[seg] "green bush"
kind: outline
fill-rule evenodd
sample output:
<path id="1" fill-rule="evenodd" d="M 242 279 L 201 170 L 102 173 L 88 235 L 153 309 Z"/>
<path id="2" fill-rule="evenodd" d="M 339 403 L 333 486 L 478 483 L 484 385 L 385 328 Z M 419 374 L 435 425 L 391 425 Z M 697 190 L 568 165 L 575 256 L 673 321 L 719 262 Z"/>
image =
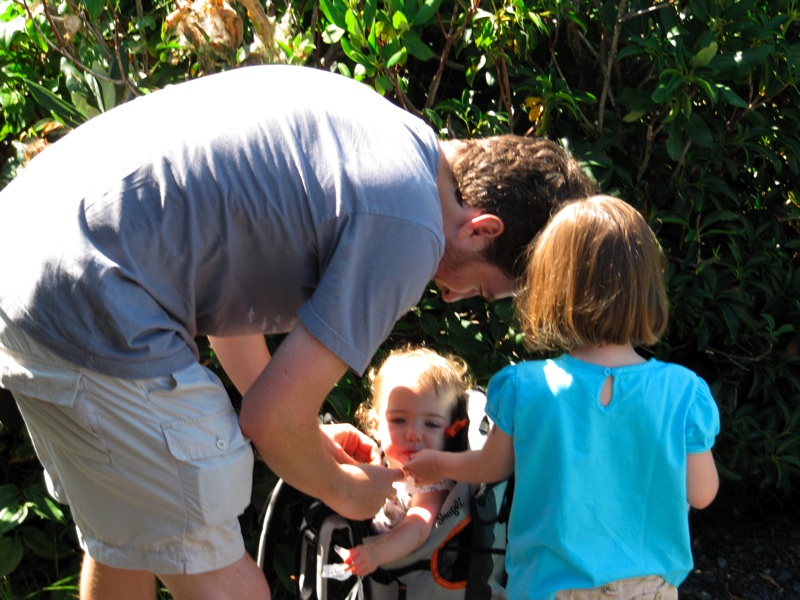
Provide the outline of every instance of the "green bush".
<path id="1" fill-rule="evenodd" d="M 723 428 L 714 452 L 728 487 L 790 494 L 800 478 L 800 282 L 799 251 L 800 111 L 800 7 L 795 0 L 710 0 L 582 2 L 503 0 L 327 0 L 297 3 L 221 2 L 197 2 L 173 13 L 173 5 L 124 0 L 25 4 L 18 0 L 0 0 L 0 78 L 2 181 L 7 183 L 27 157 L 59 134 L 58 124 L 71 127 L 132 97 L 172 83 L 247 64 L 288 62 L 339 71 L 370 86 L 431 124 L 443 136 L 479 136 L 508 131 L 557 139 L 583 160 L 604 191 L 625 198 L 645 213 L 669 256 L 670 329 L 654 355 L 692 368 L 709 380 L 721 410 Z M 448 306 L 433 288 L 397 326 L 379 354 L 400 343 L 421 341 L 464 356 L 483 385 L 503 364 L 527 358 L 508 301 L 489 306 L 476 300 Z M 29 463 L 24 473 L 7 466 L 0 495 L 0 563 L 23 556 L 13 577 L 33 577 L 37 543 L 48 539 L 51 566 L 62 565 L 66 525 L 43 499 Z M 349 374 L 331 395 L 326 409 L 346 421 L 367 393 L 365 382 Z M 0 429 L 3 457 L 18 456 L 23 433 Z M 217 14 L 223 27 L 211 30 L 202 14 Z M 249 515 L 248 527 L 257 528 L 257 516 Z"/>
<path id="2" fill-rule="evenodd" d="M 47 493 L 42 476 L 42 470 L 26 432 L 13 412 L 3 410 L 3 423 L 11 426 L 0 428 L 0 452 L 3 457 L 0 468 L 0 527 L 0 581 L 23 565 L 15 574 L 14 580 L 18 587 L 33 590 L 40 588 L 43 581 L 49 583 L 59 580 L 65 575 L 69 578 L 77 572 L 79 554 L 74 526 L 70 523 L 68 511 L 58 505 Z M 9 592 L 21 590 L 5 590 L 0 585 L 0 598 L 15 597 Z M 55 588 L 74 587 L 74 580 L 54 584 Z M 10 397 L 0 394 L 0 402 L 10 402 Z"/>

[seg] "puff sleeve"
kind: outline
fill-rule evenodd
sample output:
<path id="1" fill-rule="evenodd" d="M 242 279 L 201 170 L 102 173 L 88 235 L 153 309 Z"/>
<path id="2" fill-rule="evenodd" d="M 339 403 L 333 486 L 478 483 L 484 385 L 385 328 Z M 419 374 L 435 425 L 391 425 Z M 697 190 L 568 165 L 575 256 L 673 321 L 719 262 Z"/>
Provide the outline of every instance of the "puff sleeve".
<path id="1" fill-rule="evenodd" d="M 517 367 L 509 366 L 504 368 L 492 377 L 488 386 L 486 411 L 489 417 L 502 432 L 510 436 L 514 435 L 514 417 L 516 405 L 516 383 Z"/>
<path id="2" fill-rule="evenodd" d="M 686 434 L 686 453 L 699 453 L 710 449 L 714 444 L 715 439 L 720 429 L 720 419 L 717 405 L 706 382 L 698 376 L 694 398 L 688 407 L 685 430 Z"/>

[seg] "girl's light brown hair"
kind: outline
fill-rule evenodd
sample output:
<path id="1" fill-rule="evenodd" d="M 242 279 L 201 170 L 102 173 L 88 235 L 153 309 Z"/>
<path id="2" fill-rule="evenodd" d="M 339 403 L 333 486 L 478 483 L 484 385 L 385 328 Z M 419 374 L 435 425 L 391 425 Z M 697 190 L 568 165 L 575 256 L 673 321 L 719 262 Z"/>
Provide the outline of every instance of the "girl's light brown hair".
<path id="1" fill-rule="evenodd" d="M 467 391 L 474 385 L 465 360 L 449 354 L 440 354 L 425 347 L 413 347 L 409 346 L 390 352 L 377 369 L 373 369 L 369 375 L 372 388 L 371 398 L 369 402 L 360 406 L 356 416 L 357 422 L 363 431 L 377 440 L 378 423 L 381 407 L 374 404 L 376 392 L 383 381 L 383 377 L 391 370 L 399 369 L 408 379 L 409 384 L 416 383 L 422 388 L 434 390 L 438 398 L 452 400 L 451 423 L 458 419 L 466 416 L 466 407 Z M 460 436 L 455 443 L 456 447 L 462 445 Z M 466 445 L 466 430 L 463 430 L 463 441 Z"/>
<path id="2" fill-rule="evenodd" d="M 668 318 L 668 307 L 664 279 L 666 261 L 655 235 L 640 213 L 624 201 L 610 196 L 594 196 L 567 203 L 557 211 L 531 245 L 527 269 L 525 291 L 517 298 L 517 307 L 528 342 L 533 349 L 566 351 L 586 345 L 627 344 L 646 346 L 655 344 L 665 331 Z"/>

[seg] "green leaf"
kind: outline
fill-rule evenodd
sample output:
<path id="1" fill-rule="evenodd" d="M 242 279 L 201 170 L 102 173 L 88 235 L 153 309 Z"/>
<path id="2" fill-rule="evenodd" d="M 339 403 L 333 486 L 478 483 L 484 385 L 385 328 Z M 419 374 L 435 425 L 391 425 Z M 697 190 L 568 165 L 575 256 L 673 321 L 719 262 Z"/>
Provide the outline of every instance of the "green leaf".
<path id="1" fill-rule="evenodd" d="M 738 78 L 744 76 L 761 65 L 772 54 L 773 50 L 771 45 L 764 44 L 735 52 L 722 54 L 715 56 L 709 64 L 710 67 L 718 71 L 717 79 Z"/>
<path id="2" fill-rule="evenodd" d="M 673 73 L 667 82 L 661 81 L 653 92 L 651 97 L 653 101 L 659 104 L 662 104 L 668 101 L 673 95 L 684 83 L 684 78 L 681 74 Z"/>
<path id="3" fill-rule="evenodd" d="M 407 48 L 403 47 L 391 56 L 386 63 L 386 67 L 390 68 L 396 65 L 401 64 L 399 65 L 405 64 L 406 58 L 408 53 Z"/>
<path id="4" fill-rule="evenodd" d="M 345 19 L 347 32 L 351 35 L 351 41 L 357 42 L 361 46 L 366 45 L 366 36 L 361 22 L 356 14 L 352 10 L 348 9 L 345 14 Z"/>
<path id="5" fill-rule="evenodd" d="M 638 121 L 647 114 L 648 114 L 649 110 L 640 110 L 636 111 L 632 111 L 623 116 L 623 121 L 627 123 L 633 123 Z"/>
<path id="6" fill-rule="evenodd" d="M 716 41 L 712 41 L 709 45 L 699 51 L 691 58 L 690 63 L 693 68 L 703 67 L 709 64 L 716 54 L 718 50 L 718 45 Z"/>
<path id="7" fill-rule="evenodd" d="M 738 221 L 741 218 L 737 214 L 729 210 L 717 210 L 712 212 L 702 219 L 701 225 L 704 231 L 706 231 L 713 225 L 722 222 Z"/>
<path id="8" fill-rule="evenodd" d="M 381 95 L 385 95 L 385 93 L 393 89 L 393 84 L 390 78 L 386 75 L 380 74 L 375 79 L 375 85 L 376 89 Z"/>
<path id="9" fill-rule="evenodd" d="M 39 556 L 48 559 L 57 559 L 66 557 L 72 553 L 72 549 L 64 544 L 48 537 L 42 530 L 37 527 L 28 526 L 20 528 L 19 532 L 24 544 Z"/>
<path id="10" fill-rule="evenodd" d="M 331 45 L 335 44 L 340 41 L 346 30 L 332 23 L 328 24 L 322 34 L 322 38 L 325 43 Z M 342 63 L 338 63 L 337 67 Z"/>
<path id="11" fill-rule="evenodd" d="M 713 138 L 710 130 L 702 118 L 697 112 L 693 112 L 687 121 L 685 122 L 684 129 L 689 138 L 696 144 L 702 147 L 709 148 L 713 146 Z"/>
<path id="12" fill-rule="evenodd" d="M 24 34 L 26 29 L 26 19 L 24 15 L 20 15 L 7 22 L 0 20 L 0 45 L 6 49 L 8 49 L 14 41 L 14 38 L 19 34 Z"/>
<path id="13" fill-rule="evenodd" d="M 46 88 L 37 83 L 25 78 L 22 78 L 35 101 L 44 109 L 52 113 L 57 120 L 61 121 L 66 125 L 73 128 L 86 121 L 86 117 L 73 106 Z"/>
<path id="14" fill-rule="evenodd" d="M 113 83 L 104 79 L 97 78 L 96 82 L 100 90 L 100 94 L 98 94 L 98 103 L 105 112 L 115 107 L 117 102 L 116 97 L 116 89 Z M 102 65 L 99 61 L 95 61 L 92 66 L 93 72 L 109 76 Z M 87 75 L 87 82 L 90 78 L 95 79 L 93 76 Z"/>
<path id="15" fill-rule="evenodd" d="M 627 57 L 640 55 L 645 53 L 645 49 L 635 44 L 630 45 L 626 46 L 619 51 L 617 55 L 617 60 L 620 61 Z"/>
<path id="16" fill-rule="evenodd" d="M 651 98 L 651 94 L 643 90 L 629 88 L 624 90 L 620 96 L 620 101 L 632 112 L 645 111 L 645 112 L 656 106 Z"/>
<path id="17" fill-rule="evenodd" d="M 722 101 L 734 107 L 744 109 L 748 108 L 748 103 L 729 87 L 723 84 L 716 83 L 716 86 Z"/>
<path id="18" fill-rule="evenodd" d="M 365 0 L 364 9 L 363 24 L 365 28 L 371 28 L 375 20 L 377 12 L 377 0 Z"/>
<path id="19" fill-rule="evenodd" d="M 83 0 L 82 4 L 86 9 L 90 16 L 93 21 L 97 21 L 100 17 L 103 11 L 103 0 Z"/>
<path id="20" fill-rule="evenodd" d="M 689 10 L 689 14 L 691 14 L 698 18 L 702 21 L 706 21 L 708 18 L 708 6 L 707 4 L 708 0 L 689 0 L 688 5 Z"/>
<path id="21" fill-rule="evenodd" d="M 0 486 L 0 507 L 8 506 L 12 504 L 17 505 L 19 498 L 19 490 L 15 484 L 4 484 Z"/>
<path id="22" fill-rule="evenodd" d="M 347 30 L 347 26 L 345 16 L 345 11 L 342 6 L 335 0 L 330 1 L 328 0 L 319 0 L 320 8 L 328 21 L 343 30 Z"/>
<path id="23" fill-rule="evenodd" d="M 11 505 L 0 508 L 0 534 L 5 533 L 19 526 L 27 518 L 28 512 L 28 504 L 16 505 Z"/>
<path id="24" fill-rule="evenodd" d="M 25 489 L 25 496 L 34 512 L 44 519 L 60 523 L 65 523 L 66 519 L 62 510 L 54 500 L 52 499 L 44 486 L 40 484 L 34 484 Z"/>
<path id="25" fill-rule="evenodd" d="M 405 32 L 402 37 L 402 40 L 409 53 L 421 61 L 426 61 L 432 59 L 435 55 L 431 49 L 420 39 L 416 32 L 410 30 Z"/>
<path id="26" fill-rule="evenodd" d="M 759 0 L 728 0 L 722 4 L 725 8 L 722 14 L 723 19 L 732 21 L 741 17 L 745 17 L 748 13 L 756 4 Z"/>
<path id="27" fill-rule="evenodd" d="M 703 78 L 698 77 L 694 79 L 694 83 L 703 91 L 712 103 L 714 103 L 717 101 L 718 95 L 717 89 L 713 86 L 711 82 Z"/>
<path id="28" fill-rule="evenodd" d="M 425 0 L 424 4 L 420 8 L 416 15 L 412 18 L 411 23 L 412 26 L 419 26 L 428 23 L 435 15 L 440 5 L 442 0 Z"/>
<path id="29" fill-rule="evenodd" d="M 680 128 L 675 125 L 675 120 L 665 125 L 665 129 L 669 132 L 666 144 L 667 151 L 670 158 L 674 161 L 678 161 L 682 155 L 684 143 L 683 135 Z"/>
<path id="30" fill-rule="evenodd" d="M 409 23 L 413 22 L 416 16 L 419 11 L 420 5 L 420 0 L 406 0 L 404 3 L 403 8 L 400 12 L 404 13 Z"/>
<path id="31" fill-rule="evenodd" d="M 353 47 L 349 40 L 345 36 L 341 40 L 341 45 L 343 50 L 348 57 L 359 65 L 366 69 L 370 61 L 366 55 L 358 49 Z"/>
<path id="32" fill-rule="evenodd" d="M 0 577 L 5 577 L 10 574 L 15 570 L 22 560 L 24 552 L 22 543 L 15 538 L 9 537 L 0 537 Z"/>
<path id="33" fill-rule="evenodd" d="M 349 68 L 344 62 L 338 61 L 336 66 L 339 73 L 348 78 L 354 78 Z"/>
<path id="34" fill-rule="evenodd" d="M 408 31 L 410 28 L 406 15 L 403 12 L 397 11 L 392 15 L 392 24 L 395 29 L 400 33 Z"/>

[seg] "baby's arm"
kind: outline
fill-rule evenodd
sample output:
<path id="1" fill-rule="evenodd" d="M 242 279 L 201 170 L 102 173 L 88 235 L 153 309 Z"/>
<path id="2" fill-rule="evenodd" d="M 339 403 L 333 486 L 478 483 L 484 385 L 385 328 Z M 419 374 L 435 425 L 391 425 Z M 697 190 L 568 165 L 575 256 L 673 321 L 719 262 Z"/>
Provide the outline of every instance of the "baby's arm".
<path id="1" fill-rule="evenodd" d="M 469 483 L 488 483 L 506 479 L 512 474 L 514 467 L 513 441 L 511 437 L 494 426 L 482 450 L 455 453 L 441 451 L 423 450 L 415 454 L 404 465 L 404 471 L 421 483 L 430 483 L 446 478 Z"/>
<path id="2" fill-rule="evenodd" d="M 403 521 L 386 534 L 344 552 L 344 560 L 352 573 L 361 576 L 369 575 L 381 565 L 393 562 L 407 556 L 423 545 L 428 538 L 448 492 L 443 490 L 414 494 L 411 498 L 410 507 Z"/>
<path id="3" fill-rule="evenodd" d="M 692 507 L 699 509 L 707 508 L 715 498 L 719 487 L 719 478 L 711 450 L 707 450 L 703 452 L 687 454 L 687 500 Z"/>

